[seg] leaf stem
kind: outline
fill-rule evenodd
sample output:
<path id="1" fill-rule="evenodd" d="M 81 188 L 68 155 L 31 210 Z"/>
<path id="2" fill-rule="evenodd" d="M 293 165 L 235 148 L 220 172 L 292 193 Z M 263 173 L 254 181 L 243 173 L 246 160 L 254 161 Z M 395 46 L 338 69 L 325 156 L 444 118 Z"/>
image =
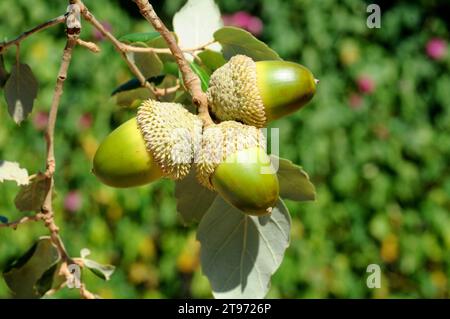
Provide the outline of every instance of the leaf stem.
<path id="1" fill-rule="evenodd" d="M 154 88 L 157 90 L 158 94 L 158 96 L 165 96 L 169 94 L 175 93 L 181 86 L 179 82 L 177 82 L 174 86 L 163 88 Z"/>

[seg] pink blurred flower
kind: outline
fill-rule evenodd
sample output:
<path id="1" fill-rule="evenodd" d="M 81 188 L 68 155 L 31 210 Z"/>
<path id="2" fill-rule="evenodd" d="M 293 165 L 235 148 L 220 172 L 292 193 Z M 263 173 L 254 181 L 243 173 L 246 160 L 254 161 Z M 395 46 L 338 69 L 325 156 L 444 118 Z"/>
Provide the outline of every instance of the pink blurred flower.
<path id="1" fill-rule="evenodd" d="M 239 11 L 231 15 L 223 15 L 222 18 L 224 25 L 235 26 L 246 30 L 257 36 L 261 34 L 263 29 L 263 23 L 261 19 L 248 13 L 244 11 Z"/>
<path id="2" fill-rule="evenodd" d="M 82 198 L 81 194 L 77 191 L 70 191 L 66 196 L 64 200 L 64 207 L 67 211 L 71 212 L 75 212 L 80 210 L 82 205 Z"/>
<path id="3" fill-rule="evenodd" d="M 375 88 L 375 83 L 372 78 L 366 75 L 361 75 L 363 76 L 358 77 L 357 82 L 358 87 L 361 92 L 363 93 L 370 94 L 374 92 Z"/>
<path id="4" fill-rule="evenodd" d="M 40 111 L 36 113 L 33 119 L 33 124 L 36 129 L 40 131 L 44 130 L 46 128 L 48 121 L 48 113 L 43 111 Z"/>
<path id="5" fill-rule="evenodd" d="M 237 11 L 233 16 L 233 22 L 235 26 L 243 28 L 246 28 L 250 22 L 252 18 L 252 15 L 244 11 Z"/>
<path id="6" fill-rule="evenodd" d="M 105 38 L 102 33 L 95 28 L 94 30 L 93 28 L 92 35 L 93 39 L 97 41 L 101 41 L 105 39 Z M 101 22 L 102 26 L 106 29 L 106 31 L 110 32 L 112 31 L 112 27 L 108 22 L 104 21 Z"/>
<path id="7" fill-rule="evenodd" d="M 351 93 L 348 100 L 349 106 L 353 109 L 357 109 L 361 107 L 363 102 L 363 97 L 359 94 L 355 93 Z"/>
<path id="8" fill-rule="evenodd" d="M 426 51 L 428 56 L 433 59 L 436 60 L 442 59 L 446 54 L 447 47 L 447 43 L 443 39 L 437 38 L 433 38 L 427 42 L 426 47 Z"/>
<path id="9" fill-rule="evenodd" d="M 92 126 L 93 120 L 92 114 L 88 112 L 85 113 L 80 116 L 79 121 L 79 126 L 83 129 L 88 129 Z"/>
<path id="10" fill-rule="evenodd" d="M 252 17 L 250 21 L 247 26 L 247 30 L 253 34 L 256 35 L 260 35 L 262 32 L 263 28 L 263 24 L 260 18 L 256 17 Z"/>

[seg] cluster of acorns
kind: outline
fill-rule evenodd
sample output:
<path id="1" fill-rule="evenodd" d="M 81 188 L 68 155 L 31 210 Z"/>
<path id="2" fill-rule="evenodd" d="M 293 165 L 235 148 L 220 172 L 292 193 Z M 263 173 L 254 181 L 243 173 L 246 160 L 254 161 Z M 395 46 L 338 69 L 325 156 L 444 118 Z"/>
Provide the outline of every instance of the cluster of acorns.
<path id="1" fill-rule="evenodd" d="M 270 121 L 291 113 L 305 105 L 314 95 L 316 88 L 316 80 L 308 69 L 298 64 L 284 61 L 261 61 L 255 62 L 247 56 L 236 55 L 212 74 L 207 92 L 209 107 L 216 123 L 202 129 L 202 121 L 195 115 L 189 112 L 180 104 L 148 100 L 142 103 L 135 118 L 129 120 L 112 132 L 101 144 L 95 155 L 92 172 L 104 183 L 114 187 L 132 187 L 146 184 L 162 177 L 167 177 L 176 180 L 184 178 L 194 166 L 197 178 L 200 184 L 218 193 L 228 202 L 247 214 L 260 216 L 271 212 L 279 197 L 279 185 L 276 173 L 266 152 L 266 144 L 261 129 Z"/>

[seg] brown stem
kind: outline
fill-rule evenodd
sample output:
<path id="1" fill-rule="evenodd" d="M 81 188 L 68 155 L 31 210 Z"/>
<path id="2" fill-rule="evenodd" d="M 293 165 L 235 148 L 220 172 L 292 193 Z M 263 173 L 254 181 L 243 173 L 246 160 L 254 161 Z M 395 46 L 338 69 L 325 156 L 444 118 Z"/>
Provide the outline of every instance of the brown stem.
<path id="1" fill-rule="evenodd" d="M 66 250 L 63 242 L 59 234 L 59 228 L 55 222 L 52 201 L 54 185 L 55 162 L 54 145 L 54 133 L 58 110 L 64 83 L 67 77 L 67 72 L 71 61 L 73 48 L 76 46 L 80 31 L 81 31 L 81 23 L 77 22 L 76 11 L 77 8 L 73 8 L 73 11 L 68 11 L 67 20 L 71 22 L 70 29 L 68 24 L 67 26 L 67 39 L 63 54 L 61 63 L 57 78 L 56 84 L 50 110 L 48 122 L 45 136 L 47 144 L 46 176 L 50 179 L 50 186 L 43 203 L 41 212 L 42 212 L 45 225 L 50 231 L 50 235 L 53 242 L 57 248 L 63 260 L 66 261 L 71 260 Z"/>
<path id="2" fill-rule="evenodd" d="M 63 86 L 67 76 L 67 71 L 71 61 L 73 48 L 74 48 L 77 42 L 75 37 L 69 37 L 66 43 L 63 53 L 62 60 L 58 74 L 50 111 L 46 133 L 47 145 L 47 170 L 46 172 L 47 176 L 52 176 L 54 172 L 55 168 L 54 145 L 54 134 L 57 115 L 60 99 L 63 92 Z"/>
<path id="3" fill-rule="evenodd" d="M 121 42 L 120 41 L 122 49 L 126 52 L 148 53 L 165 54 L 169 54 L 171 53 L 170 49 L 166 48 L 162 48 L 142 47 L 138 47 L 134 46 Z"/>
<path id="4" fill-rule="evenodd" d="M 159 96 L 163 96 L 174 93 L 180 88 L 180 84 L 178 82 L 177 84 L 171 87 L 163 88 L 156 88 L 157 91 Z"/>
<path id="5" fill-rule="evenodd" d="M 210 116 L 208 108 L 208 103 L 206 95 L 202 90 L 201 86 L 201 82 L 199 78 L 192 70 L 188 62 L 185 58 L 183 52 L 179 47 L 174 37 L 158 16 L 150 3 L 146 0 L 133 0 L 137 5 L 142 16 L 153 26 L 156 31 L 158 31 L 165 40 L 176 61 L 181 72 L 184 84 L 191 95 L 193 103 L 197 106 L 199 115 L 205 126 L 213 124 L 213 122 Z"/>
<path id="6" fill-rule="evenodd" d="M 162 48 L 142 47 L 138 47 L 131 45 L 126 44 L 122 42 L 122 46 L 125 51 L 128 52 L 132 52 L 153 53 L 163 53 L 170 54 L 171 50 L 168 48 Z M 193 53 L 197 51 L 201 51 L 205 49 L 208 46 L 216 42 L 212 41 L 205 44 L 192 48 L 182 48 L 181 51 L 187 53 Z"/>
<path id="7" fill-rule="evenodd" d="M 83 299 L 96 299 L 97 297 L 92 293 L 88 290 L 86 288 L 84 283 L 81 283 L 79 291 L 80 291 L 80 294 Z"/>
<path id="8" fill-rule="evenodd" d="M 38 213 L 38 214 L 31 216 L 22 217 L 22 218 L 16 221 L 5 223 L 0 224 L 0 228 L 11 228 L 15 230 L 19 225 L 32 221 L 38 221 L 43 219 L 43 215 L 42 213 Z"/>
<path id="9" fill-rule="evenodd" d="M 134 62 L 129 59 L 126 54 L 127 51 L 123 43 L 118 40 L 115 36 L 105 29 L 105 28 L 95 17 L 88 9 L 81 0 L 76 2 L 80 5 L 81 11 L 82 16 L 83 15 L 84 19 L 94 26 L 99 32 L 111 42 L 118 52 L 122 58 L 126 63 L 132 72 L 137 78 L 142 86 L 148 89 L 156 96 L 158 96 L 158 92 L 151 83 L 147 81 L 145 77 L 139 69 Z"/>
<path id="10" fill-rule="evenodd" d="M 66 286 L 67 286 L 67 281 L 62 282 L 60 285 L 59 285 L 56 287 L 49 290 L 45 293 L 45 296 L 51 296 L 55 294 L 57 292 Z"/>
<path id="11" fill-rule="evenodd" d="M 52 19 L 37 26 L 29 30 L 24 32 L 13 40 L 0 43 L 0 54 L 10 46 L 19 44 L 22 41 L 31 35 L 35 33 L 48 28 L 55 25 L 65 22 L 65 15 L 63 15 Z"/>

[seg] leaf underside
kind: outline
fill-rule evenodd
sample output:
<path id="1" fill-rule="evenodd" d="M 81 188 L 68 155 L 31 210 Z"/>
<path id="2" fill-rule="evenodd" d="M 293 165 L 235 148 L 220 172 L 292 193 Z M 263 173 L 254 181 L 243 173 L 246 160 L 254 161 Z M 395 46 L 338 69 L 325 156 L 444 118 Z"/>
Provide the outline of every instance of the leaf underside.
<path id="1" fill-rule="evenodd" d="M 214 0 L 188 0 L 184 6 L 173 16 L 173 25 L 175 33 L 178 35 L 180 46 L 186 48 L 192 48 L 200 46 L 210 42 L 213 40 L 213 33 L 224 25 L 223 24 L 219 8 Z"/>
<path id="2" fill-rule="evenodd" d="M 95 261 L 88 259 L 84 258 L 83 261 L 84 266 L 86 267 L 93 273 L 100 278 L 104 280 L 109 280 L 115 270 L 115 266 L 111 265 L 109 265 L 101 264 Z"/>
<path id="3" fill-rule="evenodd" d="M 199 222 L 210 207 L 217 195 L 217 194 L 200 185 L 197 181 L 195 176 L 195 172 L 192 172 L 182 180 L 176 182 L 175 187 L 175 196 L 177 200 L 177 210 L 180 214 L 185 224 L 188 224 L 196 221 Z"/>
<path id="4" fill-rule="evenodd" d="M 15 181 L 18 185 L 26 185 L 29 183 L 29 179 L 28 172 L 26 169 L 20 168 L 19 164 L 15 162 L 4 161 L 0 160 L 0 182 L 3 182 L 5 180 Z"/>
<path id="5" fill-rule="evenodd" d="M 263 298 L 267 293 L 270 286 L 270 278 L 280 265 L 285 251 L 289 244 L 290 218 L 288 211 L 281 199 L 270 215 L 261 217 L 248 216 L 231 206 L 218 196 L 200 223 L 198 230 L 197 238 L 201 244 L 201 262 L 203 271 L 210 281 L 214 296 L 218 298 Z"/>

